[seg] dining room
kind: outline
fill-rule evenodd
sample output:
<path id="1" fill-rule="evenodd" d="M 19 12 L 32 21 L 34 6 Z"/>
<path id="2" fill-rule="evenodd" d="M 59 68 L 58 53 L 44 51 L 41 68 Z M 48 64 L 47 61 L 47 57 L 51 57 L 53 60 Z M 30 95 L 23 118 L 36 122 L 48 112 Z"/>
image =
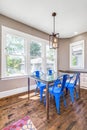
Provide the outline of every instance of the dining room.
<path id="1" fill-rule="evenodd" d="M 4 0 L 0 0 L 0 130 L 78 130 L 87 130 L 87 54 L 86 50 L 87 46 L 87 0 L 80 0 L 75 1 L 71 0 L 63 1 L 65 0 L 54 1 L 26 0 L 16 0 L 14 1 L 10 0 L 6 1 Z"/>

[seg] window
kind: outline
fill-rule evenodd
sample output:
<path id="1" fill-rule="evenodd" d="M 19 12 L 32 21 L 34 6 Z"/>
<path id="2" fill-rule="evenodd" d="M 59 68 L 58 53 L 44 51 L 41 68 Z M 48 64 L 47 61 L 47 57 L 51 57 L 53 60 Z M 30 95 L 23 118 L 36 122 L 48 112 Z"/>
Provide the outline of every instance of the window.
<path id="1" fill-rule="evenodd" d="M 4 27 L 3 28 L 3 43 L 2 47 L 3 51 L 2 52 L 2 77 L 6 77 L 19 76 L 26 74 L 26 48 L 25 46 L 26 40 L 22 35 L 18 35 L 18 33 L 10 29 L 8 29 Z"/>
<path id="2" fill-rule="evenodd" d="M 27 74 L 31 74 L 32 72 L 36 70 L 40 70 L 46 73 L 48 69 L 52 69 L 56 71 L 57 63 L 56 64 L 57 58 L 57 54 L 55 53 L 56 51 L 52 49 L 50 49 L 49 50 L 48 41 L 42 39 L 26 34 L 19 31 L 15 30 L 2 26 L 2 60 L 1 71 L 2 69 L 1 76 L 3 78 L 8 77 L 19 76 L 23 76 Z"/>
<path id="3" fill-rule="evenodd" d="M 82 41 L 84 40 L 80 41 L 70 44 L 70 68 L 83 69 L 84 67 L 84 41 Z"/>

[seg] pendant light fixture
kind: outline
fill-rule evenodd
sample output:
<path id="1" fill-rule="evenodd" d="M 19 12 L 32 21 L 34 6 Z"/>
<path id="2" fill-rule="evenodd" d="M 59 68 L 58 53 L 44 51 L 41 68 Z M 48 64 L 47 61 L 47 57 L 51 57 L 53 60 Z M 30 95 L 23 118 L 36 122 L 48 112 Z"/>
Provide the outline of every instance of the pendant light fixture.
<path id="1" fill-rule="evenodd" d="M 56 13 L 54 12 L 52 13 L 53 19 L 53 32 L 50 36 L 49 34 L 49 45 L 50 49 L 54 49 L 58 48 L 59 35 L 59 33 L 55 33 L 55 19 Z"/>

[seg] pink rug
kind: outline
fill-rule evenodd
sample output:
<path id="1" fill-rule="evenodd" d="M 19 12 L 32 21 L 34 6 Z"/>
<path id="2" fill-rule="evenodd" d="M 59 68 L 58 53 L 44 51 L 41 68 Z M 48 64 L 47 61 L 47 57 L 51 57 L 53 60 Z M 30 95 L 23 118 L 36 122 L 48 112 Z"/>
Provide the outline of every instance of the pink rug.
<path id="1" fill-rule="evenodd" d="M 23 119 L 21 119 L 14 123 L 4 128 L 3 130 L 37 130 L 33 124 L 30 118 L 28 117 L 30 116 L 28 116 L 24 117 Z"/>

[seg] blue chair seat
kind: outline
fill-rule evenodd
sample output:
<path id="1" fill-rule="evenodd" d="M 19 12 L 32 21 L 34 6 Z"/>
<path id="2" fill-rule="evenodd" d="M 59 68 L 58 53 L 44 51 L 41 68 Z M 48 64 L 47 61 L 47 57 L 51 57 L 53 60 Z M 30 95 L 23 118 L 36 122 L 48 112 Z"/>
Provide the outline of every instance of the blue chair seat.
<path id="1" fill-rule="evenodd" d="M 53 93 L 56 93 L 54 94 L 59 93 L 57 94 L 61 93 L 61 88 L 56 87 L 53 89 Z"/>
<path id="2" fill-rule="evenodd" d="M 41 82 L 40 83 L 38 86 L 39 87 L 46 87 L 46 84 L 45 84 Z"/>

